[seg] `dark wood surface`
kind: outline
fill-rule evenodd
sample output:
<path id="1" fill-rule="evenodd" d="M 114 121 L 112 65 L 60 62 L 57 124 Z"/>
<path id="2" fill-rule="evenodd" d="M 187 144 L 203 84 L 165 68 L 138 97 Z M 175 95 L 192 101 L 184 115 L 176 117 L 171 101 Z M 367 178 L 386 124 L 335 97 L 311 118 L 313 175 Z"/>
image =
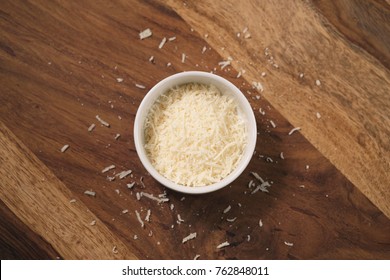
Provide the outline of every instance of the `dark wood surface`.
<path id="1" fill-rule="evenodd" d="M 217 62 L 226 59 L 190 21 L 186 21 L 175 4 L 163 4 L 152 1 L 86 1 L 82 3 L 48 1 L 34 2 L 3 1 L 0 5 L 0 122 L 0 175 L 4 178 L 0 185 L 0 250 L 2 259 L 35 259 L 54 258 L 77 259 L 137 258 L 142 259 L 193 259 L 198 253 L 201 259 L 390 259 L 390 220 L 346 176 L 299 132 L 288 135 L 293 126 L 264 96 L 251 88 L 251 78 L 236 77 L 241 68 L 234 65 L 221 70 Z M 259 132 L 255 154 L 245 172 L 227 188 L 214 193 L 198 196 L 183 195 L 166 189 L 147 174 L 136 154 L 133 139 L 133 123 L 137 108 L 147 91 L 160 80 L 174 73 L 189 70 L 211 71 L 216 68 L 215 73 L 230 80 L 244 92 L 254 109 Z M 250 194 L 247 183 L 255 178 L 249 172 L 256 172 L 265 179 L 274 182 L 267 193 Z M 144 197 L 137 201 L 136 193 L 142 191 L 157 195 L 166 191 L 169 202 L 160 205 Z M 133 176 L 111 182 L 105 176 L 128 169 L 133 170 Z M 148 209 L 152 212 L 150 222 L 141 227 L 135 216 L 136 209 L 144 218 Z M 137 33 L 149 27 L 154 34 L 151 38 L 140 40 Z M 163 37 L 176 36 L 176 40 L 166 43 L 161 50 L 158 46 Z M 110 123 L 110 128 L 102 127 L 95 118 L 97 114 Z M 182 245 L 182 238 L 197 231 L 197 238 Z M 100 171 L 111 163 L 117 167 L 105 175 Z M 231 246 L 218 250 L 216 246 L 228 240 Z M 96 197 L 84 196 L 84 190 L 95 190 Z M 137 185 L 131 190 L 127 189 L 126 184 L 135 181 Z M 64 154 L 59 151 L 67 143 L 70 147 Z M 87 132 L 91 123 L 97 124 L 93 132 Z M 187 55 L 185 63 L 181 62 L 182 52 Z M 232 209 L 224 215 L 223 210 L 230 205 Z M 259 107 L 266 111 L 265 115 L 259 114 Z M 145 85 L 146 89 L 137 88 L 135 84 Z M 178 225 L 178 213 L 184 221 Z M 118 132 L 122 136 L 117 140 L 113 139 Z M 271 126 L 270 119 L 276 123 L 276 129 Z M 154 56 L 154 63 L 149 62 L 149 56 Z M 237 217 L 233 223 L 225 220 Z M 89 225 L 94 219 L 97 225 Z M 285 159 L 279 158 L 282 151 Z M 202 54 L 204 45 L 208 49 Z"/>

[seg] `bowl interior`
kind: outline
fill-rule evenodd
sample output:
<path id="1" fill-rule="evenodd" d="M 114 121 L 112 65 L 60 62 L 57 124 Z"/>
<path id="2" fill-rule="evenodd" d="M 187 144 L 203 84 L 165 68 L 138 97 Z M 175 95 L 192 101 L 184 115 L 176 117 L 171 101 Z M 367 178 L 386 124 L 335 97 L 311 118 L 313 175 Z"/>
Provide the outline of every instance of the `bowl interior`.
<path id="1" fill-rule="evenodd" d="M 237 87 L 225 79 L 216 75 L 205 72 L 192 71 L 175 74 L 161 81 L 150 90 L 144 98 L 139 107 L 136 115 L 134 127 L 134 137 L 136 149 L 141 161 L 149 173 L 158 181 L 167 187 L 180 192 L 193 194 L 208 193 L 219 189 L 229 184 L 239 176 L 244 170 L 252 157 L 256 142 L 257 131 L 255 118 L 251 107 L 246 98 Z M 190 187 L 177 184 L 169 180 L 157 172 L 158 171 L 154 168 L 146 154 L 144 146 L 144 123 L 150 109 L 160 95 L 175 86 L 188 83 L 193 83 L 214 84 L 223 94 L 227 94 L 233 97 L 236 101 L 242 118 L 246 121 L 247 135 L 247 143 L 242 157 L 236 168 L 226 177 L 220 181 L 211 185 L 196 187 Z"/>

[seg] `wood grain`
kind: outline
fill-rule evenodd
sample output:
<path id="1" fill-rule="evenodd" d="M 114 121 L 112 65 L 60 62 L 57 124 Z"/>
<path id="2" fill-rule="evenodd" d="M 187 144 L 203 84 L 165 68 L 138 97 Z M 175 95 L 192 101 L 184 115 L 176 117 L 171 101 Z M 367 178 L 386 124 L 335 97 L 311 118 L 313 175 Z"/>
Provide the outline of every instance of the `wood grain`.
<path id="1" fill-rule="evenodd" d="M 265 63 L 266 78 L 251 79 L 251 67 L 246 68 L 245 78 L 236 78 L 241 66 L 233 52 L 233 66 L 221 70 L 217 63 L 227 57 L 226 50 L 237 43 L 228 29 L 224 34 L 225 52 L 217 46 L 212 21 L 205 16 L 203 24 L 193 22 L 199 14 L 189 4 L 182 10 L 174 3 L 168 4 L 151 1 L 96 1 L 77 3 L 58 1 L 2 1 L 0 5 L 0 84 L 0 119 L 8 128 L 2 125 L 1 174 L 8 179 L 1 186 L 1 199 L 7 208 L 0 212 L 1 218 L 16 219 L 10 227 L 21 229 L 24 225 L 46 242 L 40 242 L 33 234 L 26 238 L 35 240 L 33 248 L 22 248 L 38 254 L 15 253 L 14 257 L 41 258 L 53 256 L 47 243 L 63 258 L 91 258 L 192 259 L 198 254 L 204 259 L 390 259 L 390 220 L 378 208 L 299 132 L 288 135 L 293 126 L 281 113 L 289 106 L 297 107 L 296 100 L 291 96 L 282 109 L 276 109 L 267 100 L 280 92 L 270 90 L 295 81 L 295 88 L 284 94 L 288 96 L 314 87 L 285 74 L 277 80 L 282 64 L 278 72 Z M 138 159 L 133 142 L 133 123 L 137 108 L 148 89 L 164 77 L 186 70 L 213 71 L 231 81 L 245 93 L 255 112 L 259 133 L 255 154 L 245 172 L 226 189 L 202 196 L 191 196 L 169 191 L 152 179 Z M 255 171 L 273 184 L 268 193 L 260 192 L 252 195 L 248 185 L 253 178 L 250 171 Z M 137 201 L 136 193 L 142 191 L 156 195 L 166 193 L 170 203 L 159 204 L 144 197 Z M 133 175 L 121 180 L 108 181 L 107 177 L 129 169 L 133 170 Z M 148 209 L 152 210 L 151 221 L 142 228 L 135 215 L 137 210 L 143 219 Z M 139 41 L 138 32 L 151 27 L 153 37 Z M 256 92 L 250 84 L 254 80 L 264 83 L 265 93 Z M 318 122 L 325 128 L 334 124 L 326 114 Z M 182 239 L 193 231 L 198 233 L 197 238 L 182 245 Z M 109 128 L 101 126 L 96 119 L 96 114 L 111 124 Z M 87 238 L 72 240 L 75 231 L 82 231 Z M 177 37 L 158 50 L 162 38 Z M 113 163 L 117 167 L 104 175 L 101 170 Z M 232 245 L 220 250 L 215 247 L 227 240 Z M 96 197 L 84 196 L 84 190 L 95 190 Z M 249 47 L 242 55 L 242 64 L 251 52 Z M 68 143 L 71 147 L 63 154 L 59 149 Z M 59 210 L 42 212 L 42 205 Z M 126 183 L 136 182 L 134 189 L 127 189 Z M 56 231 L 46 231 L 45 224 L 50 224 Z M 95 130 L 87 132 L 91 123 L 97 124 Z M 118 248 L 118 255 L 111 252 L 114 243 Z M 249 26 L 253 41 L 256 28 Z M 224 215 L 223 210 L 229 205 L 233 208 Z M 182 53 L 187 55 L 186 63 L 181 62 Z M 135 83 L 145 85 L 146 89 L 136 88 Z M 305 120 L 302 131 L 310 130 Z M 94 218 L 97 222 L 95 227 L 88 226 Z M 246 49 L 248 41 L 243 41 L 241 49 Z M 68 203 L 71 198 L 78 200 L 76 204 Z M 178 214 L 185 221 L 178 224 Z M 113 139 L 118 132 L 122 136 L 117 140 Z M 21 189 L 20 177 L 26 181 Z M 32 198 L 30 194 L 33 189 L 37 194 Z M 154 55 L 154 64 L 148 61 Z M 270 119 L 277 125 L 273 129 Z M 211 2 L 210 11 L 216 7 Z M 226 220 L 237 218 L 233 223 Z M 282 151 L 285 159 L 279 158 Z M 62 230 L 68 234 L 59 235 Z"/>
<path id="2" fill-rule="evenodd" d="M 262 95 L 295 126 L 302 127 L 302 134 L 346 176 L 354 184 L 390 218 L 390 141 L 390 101 L 389 97 L 390 73 L 388 68 L 389 48 L 390 11 L 387 3 L 350 1 L 316 1 L 330 21 L 317 12 L 310 1 L 286 1 L 282 4 L 278 1 L 244 1 L 239 4 L 234 1 L 189 1 L 184 3 L 172 0 L 169 5 L 202 35 L 208 34 L 207 42 L 224 57 L 232 56 L 235 69 L 246 69 L 245 78 L 248 82 L 261 81 L 265 89 Z M 251 34 L 251 39 L 238 38 L 236 33 L 241 33 L 246 26 Z M 261 76 L 261 72 L 267 72 L 266 78 Z M 321 119 L 316 118 L 317 111 L 321 114 Z M 265 55 L 265 48 L 268 48 L 269 56 Z M 321 82 L 321 86 L 316 86 L 316 80 Z M 304 78 L 298 78 L 302 72 Z M 278 68 L 272 67 L 276 63 Z"/>
<path id="3" fill-rule="evenodd" d="M 46 242 L 50 243 L 59 254 L 57 258 L 76 259 L 92 259 L 96 258 L 113 259 L 136 258 L 133 254 L 83 205 L 79 202 L 71 203 L 72 195 L 69 191 L 19 140 L 0 122 L 0 173 L 2 180 L 0 191 L 2 212 L 9 212 L 6 208 L 10 209 L 22 222 L 32 228 L 25 233 L 19 235 L 20 238 L 33 234 L 37 236 L 33 241 L 40 240 L 40 236 L 44 236 Z M 44 248 L 44 252 L 49 251 L 51 255 L 23 255 L 27 258 L 34 258 L 53 257 L 53 250 L 46 245 L 37 244 L 39 248 Z M 97 224 L 91 227 L 90 223 L 95 220 Z M 10 223 L 15 223 L 15 219 L 11 219 Z M 28 240 L 19 240 L 23 243 Z M 24 251 L 29 248 L 20 248 Z"/>

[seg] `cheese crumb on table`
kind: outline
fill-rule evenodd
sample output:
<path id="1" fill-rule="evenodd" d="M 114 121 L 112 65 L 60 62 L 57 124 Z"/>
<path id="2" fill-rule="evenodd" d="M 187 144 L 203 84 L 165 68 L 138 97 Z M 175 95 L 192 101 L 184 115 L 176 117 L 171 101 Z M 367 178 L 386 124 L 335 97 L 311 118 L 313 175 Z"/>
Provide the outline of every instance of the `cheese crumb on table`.
<path id="1" fill-rule="evenodd" d="M 141 40 L 145 39 L 151 36 L 152 36 L 152 31 L 148 28 L 144 30 L 139 33 L 139 36 Z"/>
<path id="2" fill-rule="evenodd" d="M 89 127 L 88 130 L 88 132 L 92 132 L 96 126 L 93 122 Z"/>
<path id="3" fill-rule="evenodd" d="M 110 127 L 110 124 L 102 119 L 101 119 L 99 115 L 96 115 L 96 118 L 103 126 Z"/>
<path id="4" fill-rule="evenodd" d="M 60 151 L 63 153 L 71 146 L 67 144 L 63 146 Z"/>
<path id="5" fill-rule="evenodd" d="M 222 243 L 217 246 L 217 249 L 219 249 L 229 246 L 230 244 L 230 243 L 226 241 Z"/>
<path id="6" fill-rule="evenodd" d="M 192 233 L 187 236 L 183 238 L 182 243 L 186 243 L 188 241 L 192 239 L 195 239 L 197 237 L 197 233 L 195 232 L 193 233 Z"/>

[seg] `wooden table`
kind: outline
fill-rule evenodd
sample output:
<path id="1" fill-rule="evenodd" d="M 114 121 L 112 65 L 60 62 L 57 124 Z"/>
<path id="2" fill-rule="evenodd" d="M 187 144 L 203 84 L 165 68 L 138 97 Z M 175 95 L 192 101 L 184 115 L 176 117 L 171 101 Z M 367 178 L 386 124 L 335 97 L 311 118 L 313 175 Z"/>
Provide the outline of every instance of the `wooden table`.
<path id="1" fill-rule="evenodd" d="M 390 259 L 390 71 L 390 6 L 388 1 L 210 1 L 119 1 L 0 1 L 0 257 L 6 259 L 192 259 L 197 255 L 202 259 Z M 133 138 L 133 123 L 137 108 L 147 91 L 160 80 L 175 73 L 188 70 L 211 71 L 233 82 L 247 97 L 255 113 L 259 132 L 255 155 L 244 173 L 227 188 L 214 193 L 198 196 L 183 195 L 166 189 L 147 174 L 136 153 Z M 252 193 L 247 184 L 253 179 L 252 172 L 273 183 L 268 192 Z M 165 193 L 170 202 L 160 204 L 145 197 L 136 198 L 141 191 L 157 196 Z M 111 181 L 106 178 L 130 168 L 132 175 Z M 138 33 L 147 28 L 152 29 L 152 37 L 140 40 Z M 150 209 L 150 221 L 142 227 L 136 216 L 136 210 L 143 221 Z M 182 239 L 195 231 L 198 237 L 183 244 Z M 261 93 L 252 87 L 253 82 L 260 82 L 264 89 Z M 111 124 L 108 129 L 97 121 L 96 115 Z M 231 59 L 231 65 L 221 69 L 219 62 Z M 102 169 L 113 164 L 117 167 L 103 174 Z M 96 197 L 83 194 L 86 190 L 95 191 Z M 220 249 L 216 246 L 226 241 L 231 245 Z M 165 45 L 159 49 L 162 38 L 167 38 Z M 302 129 L 289 135 L 294 126 Z M 60 151 L 65 144 L 70 146 L 64 153 Z M 93 131 L 87 131 L 91 124 L 97 124 Z M 135 186 L 129 190 L 126 185 L 133 182 Z"/>

